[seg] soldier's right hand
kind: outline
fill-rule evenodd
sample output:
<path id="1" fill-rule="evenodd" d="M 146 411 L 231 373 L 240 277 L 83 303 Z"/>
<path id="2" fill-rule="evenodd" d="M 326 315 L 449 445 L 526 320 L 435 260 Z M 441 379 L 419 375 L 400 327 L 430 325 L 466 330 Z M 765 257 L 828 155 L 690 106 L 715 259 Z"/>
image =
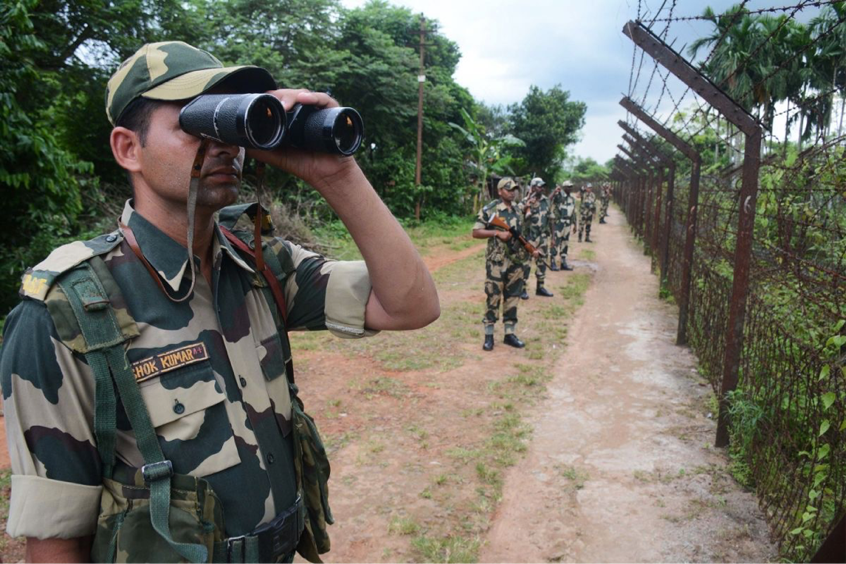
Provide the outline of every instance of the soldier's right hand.
<path id="1" fill-rule="evenodd" d="M 511 232 L 507 231 L 499 231 L 496 233 L 496 237 L 502 241 L 505 242 L 509 241 L 512 237 L 512 236 Z"/>

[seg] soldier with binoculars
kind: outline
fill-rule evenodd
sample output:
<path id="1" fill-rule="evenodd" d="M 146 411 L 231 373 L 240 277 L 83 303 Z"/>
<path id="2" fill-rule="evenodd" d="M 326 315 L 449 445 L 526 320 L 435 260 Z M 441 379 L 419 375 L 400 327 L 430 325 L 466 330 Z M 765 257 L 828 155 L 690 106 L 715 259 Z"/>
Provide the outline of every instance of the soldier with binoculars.
<path id="1" fill-rule="evenodd" d="M 329 467 L 316 427 L 304 411 L 294 381 L 288 330 L 328 330 L 342 338 L 361 338 L 383 330 L 416 329 L 439 317 L 439 302 L 433 280 L 406 233 L 379 198 L 353 157 L 364 133 L 361 116 L 322 93 L 278 88 L 268 71 L 254 66 L 226 67 L 210 54 L 179 41 L 147 44 L 121 65 L 108 82 L 106 102 L 114 159 L 128 172 L 133 192 L 113 233 L 60 247 L 24 275 L 21 302 L 7 318 L 0 371 L 13 473 L 8 533 L 27 537 L 28 561 L 291 561 L 295 551 L 314 562 L 330 548 L 325 526 L 333 521 L 326 496 Z M 297 176 L 313 186 L 336 212 L 361 250 L 364 261 L 335 262 L 272 235 L 269 214 L 256 204 L 235 206 L 247 156 Z"/>

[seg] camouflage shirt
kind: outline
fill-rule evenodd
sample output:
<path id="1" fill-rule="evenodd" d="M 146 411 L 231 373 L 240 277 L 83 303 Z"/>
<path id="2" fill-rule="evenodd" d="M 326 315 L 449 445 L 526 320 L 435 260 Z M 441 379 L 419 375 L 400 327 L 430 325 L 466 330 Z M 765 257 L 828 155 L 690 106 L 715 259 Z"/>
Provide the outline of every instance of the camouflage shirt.
<path id="1" fill-rule="evenodd" d="M 527 228 L 526 226 L 528 240 L 536 247 L 541 245 L 543 240 L 549 237 L 550 231 L 550 201 L 545 194 L 539 194 L 538 197 L 533 199 L 530 195 L 525 199 L 523 205 L 529 207 L 531 213 L 526 218 Z"/>
<path id="2" fill-rule="evenodd" d="M 97 521 L 101 484 L 101 465 L 94 436 L 95 382 L 84 357 L 70 350 L 60 339 L 62 320 L 51 317 L 43 300 L 54 299 L 52 278 L 98 253 L 121 289 L 126 304 L 112 304 L 129 310 L 141 334 L 129 343 L 126 351 L 165 457 L 173 462 L 174 472 L 206 478 L 222 502 L 227 536 L 244 535 L 290 506 L 296 497 L 291 428 L 291 399 L 284 367 L 292 352 L 261 288 L 265 283 L 238 254 L 216 226 L 212 285 L 198 275 L 192 297 L 179 304 L 167 298 L 118 231 L 85 243 L 77 242 L 57 249 L 24 279 L 23 300 L 7 318 L 0 367 L 8 441 L 13 471 L 11 504 L 7 529 L 10 535 L 43 538 L 70 538 L 93 534 Z M 364 262 L 334 262 L 281 239 L 270 239 L 270 245 L 284 263 L 289 260 L 295 269 L 284 283 L 288 329 L 329 330 L 343 337 L 365 336 L 364 313 L 371 286 Z M 173 296 L 186 295 L 191 282 L 186 249 L 136 213 L 128 201 L 121 220 L 132 229 L 142 252 Z M 115 479 L 129 484 L 143 461 L 120 401 L 118 405 Z"/>
<path id="3" fill-rule="evenodd" d="M 592 192 L 587 192 L 583 194 L 580 209 L 580 215 L 585 217 L 594 213 L 596 206 L 596 195 Z"/>
<path id="4" fill-rule="evenodd" d="M 509 226 L 517 228 L 522 234 L 524 227 L 524 205 L 515 201 L 509 208 L 501 199 L 496 199 L 482 208 L 472 229 L 489 229 L 488 223 L 495 216 L 500 216 Z M 521 244 L 513 236 L 508 242 L 503 242 L 497 237 L 492 237 L 488 239 L 486 254 L 486 260 L 493 262 L 502 262 L 507 255 L 512 261 L 523 262 L 528 256 Z"/>
<path id="5" fill-rule="evenodd" d="M 576 205 L 575 198 L 562 190 L 556 190 L 552 196 L 552 207 L 557 222 L 573 222 Z"/>

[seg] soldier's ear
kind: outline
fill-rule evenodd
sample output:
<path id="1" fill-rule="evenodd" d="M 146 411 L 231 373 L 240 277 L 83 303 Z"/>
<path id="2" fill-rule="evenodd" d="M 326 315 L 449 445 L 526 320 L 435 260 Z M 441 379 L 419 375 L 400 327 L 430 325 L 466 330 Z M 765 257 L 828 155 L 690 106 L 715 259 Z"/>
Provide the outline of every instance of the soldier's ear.
<path id="1" fill-rule="evenodd" d="M 140 150 L 142 146 L 139 136 L 136 132 L 126 128 L 118 126 L 113 129 L 110 136 L 110 144 L 114 158 L 120 166 L 130 172 L 139 172 L 141 169 L 140 154 Z"/>

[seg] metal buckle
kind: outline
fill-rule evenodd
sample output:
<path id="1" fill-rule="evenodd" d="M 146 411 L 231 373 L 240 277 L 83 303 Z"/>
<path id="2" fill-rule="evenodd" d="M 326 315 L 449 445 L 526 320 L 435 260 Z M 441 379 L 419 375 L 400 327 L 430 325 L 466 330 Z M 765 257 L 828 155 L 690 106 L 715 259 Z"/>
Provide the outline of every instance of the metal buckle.
<path id="1" fill-rule="evenodd" d="M 245 562 L 246 558 L 246 535 L 242 535 L 237 537 L 233 537 L 226 539 L 227 556 L 226 561 L 230 563 L 232 562 L 232 546 L 234 542 L 239 541 L 242 543 L 241 552 L 241 562 Z"/>
<path id="2" fill-rule="evenodd" d="M 166 460 L 149 464 L 142 466 L 141 471 L 145 483 L 149 484 L 155 481 L 173 476 L 173 466 L 171 460 Z"/>
<path id="3" fill-rule="evenodd" d="M 257 528 L 251 535 L 259 538 L 259 554 L 263 562 L 277 562 L 280 557 L 295 549 L 301 530 L 299 529 L 300 511 L 302 504 L 302 499 L 299 494 L 293 506 L 269 522 Z M 289 548 L 287 544 L 293 540 L 293 546 Z"/>

